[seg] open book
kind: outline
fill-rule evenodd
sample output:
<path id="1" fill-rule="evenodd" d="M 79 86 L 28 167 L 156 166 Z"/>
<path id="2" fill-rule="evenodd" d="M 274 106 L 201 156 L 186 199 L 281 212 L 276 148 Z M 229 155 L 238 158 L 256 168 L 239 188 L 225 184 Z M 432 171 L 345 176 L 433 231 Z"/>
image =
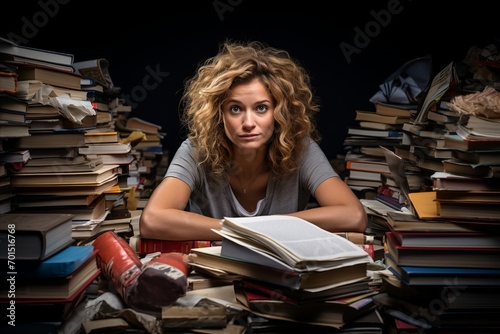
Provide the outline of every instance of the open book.
<path id="1" fill-rule="evenodd" d="M 225 217 L 222 229 L 213 231 L 223 236 L 221 255 L 231 257 L 250 262 L 267 263 L 272 262 L 281 263 L 285 267 L 290 267 L 298 271 L 320 271 L 360 263 L 367 263 L 372 260 L 367 253 L 354 243 L 334 233 L 329 232 L 303 219 L 291 216 L 278 215 L 270 216 L 248 217 Z M 230 247 L 230 252 L 225 246 L 234 245 L 234 243 L 244 247 Z"/>

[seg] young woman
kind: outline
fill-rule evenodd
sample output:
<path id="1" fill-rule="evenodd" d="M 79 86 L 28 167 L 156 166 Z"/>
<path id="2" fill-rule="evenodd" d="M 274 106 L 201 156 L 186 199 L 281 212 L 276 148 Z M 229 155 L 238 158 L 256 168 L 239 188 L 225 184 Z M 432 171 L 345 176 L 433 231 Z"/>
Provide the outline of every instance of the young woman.
<path id="1" fill-rule="evenodd" d="M 258 42 L 241 43 L 225 42 L 218 54 L 201 64 L 194 77 L 187 81 L 182 101 L 183 111 L 182 120 L 188 130 L 188 137 L 177 150 L 162 181 L 154 191 L 142 213 L 140 225 L 141 237 L 174 240 L 219 240 L 221 236 L 211 230 L 221 228 L 221 219 L 225 217 L 272 215 L 276 214 L 297 216 L 331 232 L 364 232 L 367 226 L 367 216 L 359 200 L 334 170 L 317 143 L 319 136 L 316 130 L 314 116 L 319 110 L 313 95 L 308 74 L 286 51 L 267 46 Z M 318 207 L 306 208 L 311 196 L 317 201 Z"/>

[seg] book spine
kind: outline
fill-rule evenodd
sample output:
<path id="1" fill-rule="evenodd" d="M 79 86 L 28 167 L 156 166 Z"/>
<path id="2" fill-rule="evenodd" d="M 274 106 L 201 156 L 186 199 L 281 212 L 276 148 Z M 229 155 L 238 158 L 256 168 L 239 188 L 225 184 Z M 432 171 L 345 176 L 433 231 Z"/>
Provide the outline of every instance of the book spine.
<path id="1" fill-rule="evenodd" d="M 178 252 L 186 254 L 189 254 L 192 248 L 197 248 L 208 247 L 212 246 L 212 241 L 202 240 L 189 240 L 181 241 L 139 238 L 136 247 L 137 251 L 140 255 L 144 255 L 152 253 L 160 252 L 161 253 Z"/>

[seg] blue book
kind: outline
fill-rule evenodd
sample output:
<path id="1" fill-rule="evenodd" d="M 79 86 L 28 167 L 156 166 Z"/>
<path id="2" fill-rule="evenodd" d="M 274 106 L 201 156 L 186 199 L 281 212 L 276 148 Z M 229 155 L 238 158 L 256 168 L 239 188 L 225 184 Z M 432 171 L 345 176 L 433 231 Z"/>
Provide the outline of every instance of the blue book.
<path id="1" fill-rule="evenodd" d="M 406 285 L 443 285 L 466 286 L 500 286 L 500 269 L 488 268 L 469 268 L 447 267 L 434 267 L 412 266 L 398 266 L 390 254 L 385 254 L 385 260 L 389 270 Z"/>
<path id="2" fill-rule="evenodd" d="M 94 249 L 93 245 L 79 246 L 70 245 L 52 256 L 40 262 L 31 262 L 29 266 L 24 266 L 18 263 L 22 267 L 18 269 L 18 277 L 27 278 L 48 278 L 65 277 L 71 274 L 77 269 L 88 259 L 92 256 Z"/>

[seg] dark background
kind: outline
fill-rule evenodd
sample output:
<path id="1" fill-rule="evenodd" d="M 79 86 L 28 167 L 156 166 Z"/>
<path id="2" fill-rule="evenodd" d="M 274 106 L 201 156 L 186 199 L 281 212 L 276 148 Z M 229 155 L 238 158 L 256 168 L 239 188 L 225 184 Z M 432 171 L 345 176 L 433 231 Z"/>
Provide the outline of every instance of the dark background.
<path id="1" fill-rule="evenodd" d="M 368 100 L 377 90 L 380 83 L 406 61 L 427 54 L 432 54 L 435 74 L 452 61 L 462 61 L 472 45 L 484 47 L 498 37 L 498 13 L 492 6 L 477 2 L 400 1 L 391 0 L 336 2 L 324 0 L 294 1 L 227 0 L 187 1 L 140 1 L 130 2 L 40 0 L 42 1 L 9 1 L 2 6 L 1 37 L 19 37 L 24 45 L 75 54 L 75 62 L 104 57 L 109 60 L 109 71 L 114 84 L 122 88 L 122 94 L 143 91 L 145 95 L 131 97 L 134 104 L 132 115 L 160 125 L 167 134 L 163 146 L 173 154 L 183 138 L 183 132 L 179 125 L 179 102 L 185 79 L 193 75 L 198 64 L 218 51 L 219 44 L 227 39 L 240 40 L 259 40 L 275 47 L 287 49 L 309 71 L 322 109 L 317 122 L 323 138 L 321 145 L 330 160 L 344 153 L 343 142 L 349 125 L 354 125 L 355 109 L 373 110 L 373 106 Z M 143 81 L 148 75 L 148 67 L 170 73 L 154 88 L 146 90 Z M 347 59 L 340 47 L 341 43 L 355 49 L 357 40 L 364 43 Z M 359 31 L 370 34 L 363 40 L 359 40 Z"/>

